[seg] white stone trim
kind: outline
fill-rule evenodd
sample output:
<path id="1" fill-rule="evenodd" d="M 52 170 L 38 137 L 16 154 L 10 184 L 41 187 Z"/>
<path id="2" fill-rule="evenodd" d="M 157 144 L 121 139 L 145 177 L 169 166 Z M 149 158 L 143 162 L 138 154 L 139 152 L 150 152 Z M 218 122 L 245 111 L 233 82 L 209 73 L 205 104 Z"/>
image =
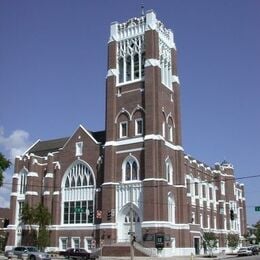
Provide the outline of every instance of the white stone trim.
<path id="1" fill-rule="evenodd" d="M 120 183 L 116 182 L 107 182 L 105 183 L 104 183 L 100 186 L 111 185 L 118 185 Z"/>
<path id="2" fill-rule="evenodd" d="M 70 225 L 72 224 L 64 225 L 52 225 L 48 227 L 48 230 L 74 230 L 75 232 L 75 228 L 77 230 L 93 230 L 94 228 L 94 224 L 90 223 L 86 224 L 83 224 L 85 225 L 79 224 L 74 224 Z"/>
<path id="3" fill-rule="evenodd" d="M 172 83 L 176 83 L 175 82 L 179 84 L 180 84 L 179 77 L 175 75 L 172 75 Z"/>
<path id="4" fill-rule="evenodd" d="M 43 195 L 50 195 L 50 191 L 44 191 Z"/>
<path id="5" fill-rule="evenodd" d="M 162 181 L 167 183 L 167 180 L 164 178 L 147 178 L 143 180 L 143 182 L 146 181 Z"/>
<path id="6" fill-rule="evenodd" d="M 13 192 L 9 195 L 12 196 L 13 196 L 17 197 L 18 195 L 18 193 L 17 192 Z"/>
<path id="7" fill-rule="evenodd" d="M 106 75 L 107 78 L 111 76 L 118 76 L 118 69 L 114 68 L 113 69 L 109 69 L 107 73 L 107 77 Z"/>
<path id="8" fill-rule="evenodd" d="M 177 224 L 165 221 L 143 221 L 142 224 L 142 228 L 154 228 L 161 227 L 174 229 L 179 230 L 189 230 L 190 228 L 189 224 Z"/>
<path id="9" fill-rule="evenodd" d="M 128 153 L 133 152 L 140 151 L 144 150 L 143 146 L 142 148 L 137 148 L 125 150 L 117 151 L 116 154 Z"/>
<path id="10" fill-rule="evenodd" d="M 27 195 L 38 196 L 38 192 L 34 191 L 26 191 L 25 195 L 26 194 Z"/>
<path id="11" fill-rule="evenodd" d="M 40 143 L 40 139 L 39 139 L 29 147 L 22 155 L 22 156 L 26 155 L 29 151 L 30 149 L 31 151 L 31 148 L 35 146 L 39 141 Z"/>
<path id="12" fill-rule="evenodd" d="M 54 190 L 53 195 L 60 195 L 60 191 L 55 191 Z"/>
<path id="13" fill-rule="evenodd" d="M 157 21 L 156 14 L 152 11 L 154 10 L 150 10 L 146 12 L 146 24 L 145 31 L 151 30 L 155 30 L 157 27 Z"/>
<path id="14" fill-rule="evenodd" d="M 178 145 L 174 145 L 167 141 L 165 141 L 165 145 L 174 150 L 177 150 L 184 151 L 183 147 Z"/>
<path id="15" fill-rule="evenodd" d="M 104 146 L 116 146 L 125 145 L 139 143 L 144 141 L 144 138 L 143 137 L 139 137 L 137 138 L 133 138 L 124 140 L 114 141 L 110 141 L 106 142 Z"/>
<path id="16" fill-rule="evenodd" d="M 29 172 L 27 176 L 28 177 L 38 177 L 38 173 L 36 172 Z"/>
<path id="17" fill-rule="evenodd" d="M 45 176 L 45 178 L 53 178 L 54 176 L 54 174 L 52 173 L 47 173 Z"/>
<path id="18" fill-rule="evenodd" d="M 14 173 L 12 177 L 14 179 L 19 179 L 19 174 L 18 173 Z"/>
<path id="19" fill-rule="evenodd" d="M 160 61 L 157 59 L 146 59 L 145 62 L 145 67 L 147 67 L 151 66 L 156 67 L 156 66 L 160 68 Z"/>

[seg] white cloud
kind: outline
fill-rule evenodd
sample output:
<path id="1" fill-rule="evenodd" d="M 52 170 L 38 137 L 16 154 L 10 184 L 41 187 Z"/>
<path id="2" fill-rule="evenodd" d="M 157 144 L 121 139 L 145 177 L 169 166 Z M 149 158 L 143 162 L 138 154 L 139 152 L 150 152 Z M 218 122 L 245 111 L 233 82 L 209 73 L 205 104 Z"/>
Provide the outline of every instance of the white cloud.
<path id="1" fill-rule="evenodd" d="M 11 161 L 13 163 L 16 156 L 22 155 L 29 147 L 31 143 L 29 140 L 29 133 L 23 130 L 14 130 L 9 136 L 5 136 L 4 129 L 3 127 L 0 127 L 0 152 L 5 155 L 5 157 Z M 0 207 L 9 207 L 10 203 L 10 196 L 12 184 L 12 183 L 13 164 L 9 169 L 5 171 L 4 176 L 4 183 L 2 187 L 0 187 Z"/>
<path id="2" fill-rule="evenodd" d="M 23 130 L 14 130 L 9 136 L 5 136 L 4 133 L 4 128 L 2 127 L 0 127 L 0 146 L 3 146 L 5 151 L 7 152 L 7 157 L 13 162 L 15 157 L 24 153 L 28 148 L 30 143 L 29 140 L 29 133 Z"/>

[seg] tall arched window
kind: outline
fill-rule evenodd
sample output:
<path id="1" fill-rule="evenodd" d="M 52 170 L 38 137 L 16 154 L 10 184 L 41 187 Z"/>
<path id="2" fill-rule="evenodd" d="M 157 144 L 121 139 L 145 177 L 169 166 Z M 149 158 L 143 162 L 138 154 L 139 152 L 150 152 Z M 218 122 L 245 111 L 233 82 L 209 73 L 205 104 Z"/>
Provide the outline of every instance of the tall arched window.
<path id="1" fill-rule="evenodd" d="M 122 165 L 123 181 L 134 181 L 139 180 L 139 165 L 137 160 L 134 156 L 130 155 L 124 161 Z"/>
<path id="2" fill-rule="evenodd" d="M 174 223 L 175 223 L 175 203 L 174 198 L 171 192 L 170 194 L 169 192 L 168 197 L 168 221 Z"/>
<path id="3" fill-rule="evenodd" d="M 25 194 L 27 187 L 26 188 L 27 184 L 27 176 L 28 172 L 26 170 L 22 170 L 19 175 L 19 193 L 21 194 Z"/>
<path id="4" fill-rule="evenodd" d="M 144 73 L 145 54 L 144 47 L 144 36 L 142 35 L 138 35 L 138 36 L 131 38 L 126 39 L 118 42 L 118 49 L 117 47 L 118 53 L 118 69 L 119 73 L 118 78 L 118 84 L 126 82 L 135 81 L 143 79 Z"/>
<path id="5" fill-rule="evenodd" d="M 63 212 L 63 224 L 72 224 L 93 223 L 94 217 L 94 209 L 95 187 L 95 180 L 93 172 L 89 165 L 81 161 L 77 161 L 72 164 L 66 172 L 64 176 L 62 184 Z"/>
<path id="6" fill-rule="evenodd" d="M 173 184 L 173 167 L 170 159 L 168 157 L 165 162 L 165 175 L 166 179 L 169 184 Z"/>

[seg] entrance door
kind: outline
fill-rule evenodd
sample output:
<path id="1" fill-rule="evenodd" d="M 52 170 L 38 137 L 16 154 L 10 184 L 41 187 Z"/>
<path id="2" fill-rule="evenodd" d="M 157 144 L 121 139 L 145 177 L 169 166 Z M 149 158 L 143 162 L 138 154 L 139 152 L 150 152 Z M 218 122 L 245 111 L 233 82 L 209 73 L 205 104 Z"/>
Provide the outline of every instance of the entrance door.
<path id="1" fill-rule="evenodd" d="M 122 211 L 119 218 L 118 217 L 119 222 L 118 235 L 118 242 L 130 242 L 130 237 L 129 232 L 131 228 L 130 207 L 126 211 L 127 213 L 125 214 L 124 215 Z M 133 215 L 133 232 L 135 232 L 136 241 L 140 241 L 142 240 L 142 236 L 141 227 L 140 218 L 136 212 L 134 210 Z"/>
<path id="2" fill-rule="evenodd" d="M 194 242 L 195 254 L 198 255 L 200 254 L 200 238 L 194 238 Z"/>

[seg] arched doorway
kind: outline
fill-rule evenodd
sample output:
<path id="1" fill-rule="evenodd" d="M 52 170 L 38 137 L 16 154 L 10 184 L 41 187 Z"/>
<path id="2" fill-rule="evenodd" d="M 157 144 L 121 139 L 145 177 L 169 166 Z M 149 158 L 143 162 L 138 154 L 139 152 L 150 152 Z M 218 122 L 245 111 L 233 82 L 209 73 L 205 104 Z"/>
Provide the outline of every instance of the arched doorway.
<path id="1" fill-rule="evenodd" d="M 128 242 L 130 241 L 130 237 L 129 232 L 131 228 L 131 210 L 130 203 L 126 205 L 119 211 L 118 216 L 118 231 L 117 235 L 118 239 L 118 242 Z M 141 221 L 139 211 L 139 210 L 134 204 L 133 209 L 133 230 L 135 233 L 136 241 L 141 241 L 142 239 Z"/>

